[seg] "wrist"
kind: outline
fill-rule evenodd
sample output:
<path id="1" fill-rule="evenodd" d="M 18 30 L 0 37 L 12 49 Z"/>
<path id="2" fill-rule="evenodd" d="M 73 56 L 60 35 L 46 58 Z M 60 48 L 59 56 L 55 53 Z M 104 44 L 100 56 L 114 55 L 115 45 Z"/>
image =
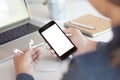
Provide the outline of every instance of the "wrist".
<path id="1" fill-rule="evenodd" d="M 99 42 L 96 41 L 88 40 L 88 42 L 86 46 L 87 46 L 88 51 L 95 51 L 97 47 L 97 43 Z"/>
<path id="2" fill-rule="evenodd" d="M 33 67 L 29 66 L 16 66 L 15 71 L 16 69 L 16 75 L 23 73 L 25 73 L 31 75 L 32 75 L 33 71 Z"/>

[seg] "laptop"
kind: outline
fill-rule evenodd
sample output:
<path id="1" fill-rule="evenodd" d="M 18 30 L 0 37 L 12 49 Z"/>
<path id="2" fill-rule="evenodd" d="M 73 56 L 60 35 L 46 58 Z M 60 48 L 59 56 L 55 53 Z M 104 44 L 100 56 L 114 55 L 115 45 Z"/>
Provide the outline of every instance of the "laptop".
<path id="1" fill-rule="evenodd" d="M 26 0 L 1 0 L 0 3 L 0 63 L 12 58 L 14 54 L 13 50 L 16 48 L 21 49 L 28 47 L 27 48 L 30 46 L 28 44 L 30 39 L 32 39 L 33 40 L 35 44 L 33 45 L 43 42 L 43 40 L 39 34 L 37 30 L 44 25 L 42 22 L 36 21 L 31 19 L 29 12 L 28 6 Z"/>

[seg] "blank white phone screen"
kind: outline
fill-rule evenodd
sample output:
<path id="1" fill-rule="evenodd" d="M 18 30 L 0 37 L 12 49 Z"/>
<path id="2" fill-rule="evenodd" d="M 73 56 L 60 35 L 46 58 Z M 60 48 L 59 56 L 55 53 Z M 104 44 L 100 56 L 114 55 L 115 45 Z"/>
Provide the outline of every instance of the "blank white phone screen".
<path id="1" fill-rule="evenodd" d="M 61 56 L 75 46 L 69 41 L 69 40 L 58 27 L 55 23 L 54 25 L 53 25 L 44 31 L 43 30 L 42 34 L 49 43 L 54 50 L 56 51 L 59 56 Z"/>

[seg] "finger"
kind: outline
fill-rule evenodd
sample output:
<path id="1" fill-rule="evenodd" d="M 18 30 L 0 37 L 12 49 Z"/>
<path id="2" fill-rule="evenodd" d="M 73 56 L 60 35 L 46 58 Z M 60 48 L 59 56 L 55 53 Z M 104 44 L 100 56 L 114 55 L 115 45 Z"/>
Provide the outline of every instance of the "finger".
<path id="1" fill-rule="evenodd" d="M 40 51 L 40 48 L 38 47 L 33 49 L 35 52 Z"/>
<path id="2" fill-rule="evenodd" d="M 79 29 L 71 28 L 65 28 L 64 32 L 68 34 L 75 34 L 76 32 L 80 32 L 80 30 Z"/>
<path id="3" fill-rule="evenodd" d="M 37 64 L 38 62 L 38 60 L 33 61 Z"/>
<path id="4" fill-rule="evenodd" d="M 70 32 L 70 28 L 66 28 L 62 31 L 64 31 L 64 33 L 69 34 Z"/>
<path id="5" fill-rule="evenodd" d="M 51 50 L 50 46 L 47 45 L 46 48 L 47 50 Z"/>
<path id="6" fill-rule="evenodd" d="M 39 61 L 41 56 L 42 55 L 37 55 L 34 60 L 35 61 Z"/>
<path id="7" fill-rule="evenodd" d="M 40 59 L 38 58 L 42 55 L 39 53 L 35 53 L 37 54 L 32 55 L 33 60 L 36 59 Z"/>
<path id="8" fill-rule="evenodd" d="M 36 54 L 37 55 L 32 55 L 33 62 L 35 60 L 38 55 Z"/>
<path id="9" fill-rule="evenodd" d="M 15 61 L 20 58 L 22 57 L 20 56 L 22 56 L 20 52 L 16 53 L 13 57 L 14 62 Z"/>
<path id="10" fill-rule="evenodd" d="M 33 50 L 33 54 L 31 55 L 37 54 L 35 53 L 40 53 L 41 55 L 41 49 L 39 48 L 34 48 Z"/>
<path id="11" fill-rule="evenodd" d="M 50 54 L 55 54 L 55 51 L 51 49 L 52 50 L 48 50 L 52 53 Z"/>
<path id="12" fill-rule="evenodd" d="M 35 59 L 39 57 L 40 55 L 41 57 L 41 53 L 42 54 L 40 50 L 38 50 L 35 52 L 34 53 L 32 56 L 33 59 Z"/>
<path id="13" fill-rule="evenodd" d="M 24 53 L 29 50 L 26 48 L 20 50 L 23 51 Z"/>
<path id="14" fill-rule="evenodd" d="M 56 55 L 54 50 L 50 50 L 50 54 L 51 52 L 52 56 L 57 57 L 57 55 Z"/>
<path id="15" fill-rule="evenodd" d="M 65 35 L 66 34 L 69 38 L 73 36 L 73 34 L 70 28 L 65 28 L 64 31 Z M 67 34 L 68 34 L 69 35 L 67 35 Z"/>
<path id="16" fill-rule="evenodd" d="M 20 56 L 22 54 L 19 52 L 17 53 L 15 53 L 14 58 Z"/>
<path id="17" fill-rule="evenodd" d="M 34 62 L 38 62 L 39 61 L 41 56 L 39 55 L 34 55 L 34 59 L 33 60 Z"/>
<path id="18" fill-rule="evenodd" d="M 37 51 L 34 55 L 32 55 L 33 60 L 37 59 L 38 61 L 40 59 L 41 55 L 41 51 Z"/>
<path id="19" fill-rule="evenodd" d="M 29 49 L 27 49 L 23 52 L 25 53 L 21 55 L 25 57 L 27 57 L 25 58 L 31 57 L 32 53 L 33 55 L 33 50 Z"/>
<path id="20" fill-rule="evenodd" d="M 34 61 L 37 61 L 35 60 L 39 61 L 41 57 L 41 55 L 37 56 L 34 58 Z"/>

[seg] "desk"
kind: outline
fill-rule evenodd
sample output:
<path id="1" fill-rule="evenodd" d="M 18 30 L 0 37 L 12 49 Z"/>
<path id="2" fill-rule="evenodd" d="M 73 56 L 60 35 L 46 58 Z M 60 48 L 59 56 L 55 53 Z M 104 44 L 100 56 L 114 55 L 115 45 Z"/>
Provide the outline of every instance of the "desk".
<path id="1" fill-rule="evenodd" d="M 90 13 L 101 17 L 104 17 L 100 15 L 88 2 L 84 1 L 83 2 L 79 2 L 67 3 L 66 8 L 66 17 L 64 21 L 62 22 L 66 21 L 71 20 L 80 16 Z M 67 69 L 67 68 L 69 61 L 64 61 L 64 63 L 62 65 L 61 69 L 53 72 L 36 72 L 33 74 L 35 78 L 35 80 L 60 80 L 62 78 L 63 74 Z M 38 21 L 42 21 L 40 22 L 46 23 L 50 21 L 50 20 L 48 12 L 47 6 L 43 6 L 42 4 L 32 4 L 28 7 L 30 7 L 30 11 L 33 19 L 34 19 Z M 14 65 L 12 60 L 13 59 L 9 60 L 1 64 L 0 65 L 0 80 L 15 80 L 15 76 Z M 108 42 L 112 37 L 112 32 L 110 31 L 100 36 L 94 38 L 90 38 L 93 40 L 102 41 Z M 61 26 L 61 22 L 57 22 L 60 24 Z M 78 9 L 79 6 L 79 11 Z M 46 56 L 48 56 L 47 54 Z"/>

